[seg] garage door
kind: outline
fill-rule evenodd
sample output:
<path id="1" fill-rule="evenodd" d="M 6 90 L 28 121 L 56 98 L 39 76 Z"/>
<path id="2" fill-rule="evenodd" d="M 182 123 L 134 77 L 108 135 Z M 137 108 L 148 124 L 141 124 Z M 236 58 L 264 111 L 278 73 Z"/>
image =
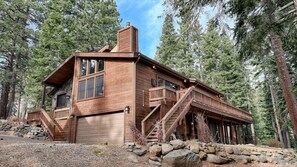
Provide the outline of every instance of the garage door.
<path id="1" fill-rule="evenodd" d="M 121 144 L 123 143 L 124 135 L 124 120 L 123 113 L 112 113 L 114 114 L 99 115 L 95 116 L 83 117 L 78 119 L 77 132 L 76 141 L 77 143 L 96 144 L 108 143 L 109 144 Z"/>

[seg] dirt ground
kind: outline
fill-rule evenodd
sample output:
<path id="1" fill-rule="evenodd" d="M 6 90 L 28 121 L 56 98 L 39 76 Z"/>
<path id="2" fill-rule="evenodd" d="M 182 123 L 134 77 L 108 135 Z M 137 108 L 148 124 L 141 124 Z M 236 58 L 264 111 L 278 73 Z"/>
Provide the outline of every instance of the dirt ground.
<path id="1" fill-rule="evenodd" d="M 42 166 L 43 167 L 90 167 L 94 166 L 107 167 L 112 167 L 116 166 L 123 167 L 131 167 L 135 166 L 140 167 L 148 167 L 153 166 L 148 164 L 148 156 L 137 157 L 139 163 L 133 163 L 130 159 L 132 153 L 126 152 L 125 149 L 118 146 L 92 145 L 71 144 L 67 143 L 56 142 L 46 141 L 41 141 L 29 139 L 10 136 L 0 135 L 0 166 L 7 167 L 29 166 L 36 167 Z"/>

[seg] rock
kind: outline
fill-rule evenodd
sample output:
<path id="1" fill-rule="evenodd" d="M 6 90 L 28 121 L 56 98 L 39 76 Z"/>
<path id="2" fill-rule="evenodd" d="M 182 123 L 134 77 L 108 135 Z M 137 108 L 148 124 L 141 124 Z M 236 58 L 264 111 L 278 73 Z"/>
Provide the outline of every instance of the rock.
<path id="1" fill-rule="evenodd" d="M 149 159 L 153 161 L 156 161 L 161 162 L 161 158 L 156 156 L 150 156 Z"/>
<path id="2" fill-rule="evenodd" d="M 185 145 L 183 141 L 179 140 L 174 140 L 170 141 L 170 143 L 173 147 L 174 150 L 181 149 L 185 147 Z"/>
<path id="3" fill-rule="evenodd" d="M 197 166 L 197 165 L 199 161 L 199 157 L 194 153 L 187 149 L 181 149 L 177 150 L 174 150 L 171 152 L 167 154 L 163 157 L 163 159 L 162 163 L 169 166 Z"/>
<path id="4" fill-rule="evenodd" d="M 259 161 L 262 163 L 267 163 L 267 160 L 265 156 L 261 155 L 259 157 Z"/>
<path id="5" fill-rule="evenodd" d="M 276 164 L 276 158 L 272 157 L 267 157 L 267 162 L 271 163 L 275 162 Z"/>
<path id="6" fill-rule="evenodd" d="M 3 140 L 3 138 L 0 138 L 0 140 Z"/>
<path id="7" fill-rule="evenodd" d="M 205 159 L 207 156 L 208 155 L 204 152 L 203 151 L 199 152 L 199 158 L 201 159 Z"/>
<path id="8" fill-rule="evenodd" d="M 191 151 L 197 154 L 198 154 L 200 150 L 200 146 L 197 144 L 192 144 L 189 146 Z"/>
<path id="9" fill-rule="evenodd" d="M 227 156 L 226 152 L 222 151 L 221 151 L 217 153 L 217 155 L 223 157 L 227 157 Z"/>
<path id="10" fill-rule="evenodd" d="M 133 149 L 131 148 L 127 148 L 126 151 L 131 152 L 133 152 Z"/>
<path id="11" fill-rule="evenodd" d="M 251 162 L 251 160 L 249 156 L 239 155 L 234 155 L 231 157 L 229 157 L 233 159 L 237 162 L 241 163 L 246 164 Z"/>
<path id="12" fill-rule="evenodd" d="M 139 162 L 136 155 L 135 154 L 131 154 L 128 156 L 128 160 L 134 163 L 138 163 Z"/>
<path id="13" fill-rule="evenodd" d="M 127 142 L 126 144 L 125 142 L 125 148 L 128 149 L 133 149 L 135 147 L 135 143 L 131 142 Z"/>
<path id="14" fill-rule="evenodd" d="M 164 155 L 168 153 L 173 150 L 173 146 L 169 144 L 164 143 L 163 145 L 162 143 L 162 155 Z"/>
<path id="15" fill-rule="evenodd" d="M 233 148 L 230 147 L 226 147 L 225 150 L 228 154 L 233 154 L 234 153 Z"/>
<path id="16" fill-rule="evenodd" d="M 134 153 L 139 156 L 140 156 L 144 155 L 147 151 L 147 149 L 143 147 L 135 149 L 134 148 L 133 153 Z"/>
<path id="17" fill-rule="evenodd" d="M 286 161 L 291 161 L 293 158 L 290 156 L 288 156 L 283 159 Z"/>
<path id="18" fill-rule="evenodd" d="M 242 152 L 242 155 L 250 156 L 250 152 L 248 150 L 244 149 Z"/>
<path id="19" fill-rule="evenodd" d="M 260 158 L 259 157 L 255 155 L 251 155 L 250 157 L 252 161 L 259 162 L 260 160 Z"/>
<path id="20" fill-rule="evenodd" d="M 157 161 L 149 160 L 149 164 L 151 164 L 155 166 L 161 166 L 161 163 Z"/>
<path id="21" fill-rule="evenodd" d="M 242 154 L 240 150 L 240 149 L 237 148 L 233 148 L 233 153 L 236 155 L 241 155 Z"/>
<path id="22" fill-rule="evenodd" d="M 153 155 L 159 155 L 161 153 L 162 149 L 162 147 L 158 145 L 154 145 L 149 148 L 149 152 Z"/>
<path id="23" fill-rule="evenodd" d="M 37 135 L 37 137 L 41 137 L 45 136 L 45 132 L 43 130 L 41 133 L 40 131 Z"/>
<path id="24" fill-rule="evenodd" d="M 225 158 L 212 154 L 208 154 L 206 160 L 207 161 L 211 163 L 220 164 L 225 164 L 229 162 L 229 159 Z"/>
<path id="25" fill-rule="evenodd" d="M 216 152 L 214 147 L 207 147 L 209 148 L 205 150 L 205 153 L 210 154 L 215 154 L 215 152 Z"/>
<path id="26" fill-rule="evenodd" d="M 252 152 L 249 154 L 254 155 L 258 156 L 262 154 L 259 152 Z"/>

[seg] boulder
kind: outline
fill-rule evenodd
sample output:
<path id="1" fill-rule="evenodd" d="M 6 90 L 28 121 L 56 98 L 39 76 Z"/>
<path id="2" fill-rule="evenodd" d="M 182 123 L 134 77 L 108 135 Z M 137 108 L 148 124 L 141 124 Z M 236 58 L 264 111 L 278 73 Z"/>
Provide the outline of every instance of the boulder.
<path id="1" fill-rule="evenodd" d="M 190 148 L 189 149 L 193 152 L 197 154 L 198 154 L 200 150 L 200 146 L 197 144 L 193 144 L 189 145 Z"/>
<path id="2" fill-rule="evenodd" d="M 163 145 L 162 143 L 162 155 L 164 155 L 168 153 L 173 150 L 173 146 L 169 144 L 164 143 Z"/>
<path id="3" fill-rule="evenodd" d="M 237 148 L 233 148 L 233 153 L 236 155 L 241 155 L 242 154 L 240 150 L 240 149 Z"/>
<path id="4" fill-rule="evenodd" d="M 156 166 L 161 166 L 161 163 L 157 161 L 149 160 L 149 164 Z"/>
<path id="5" fill-rule="evenodd" d="M 199 162 L 199 157 L 194 153 L 187 149 L 180 149 L 178 150 L 174 150 L 164 156 L 163 159 L 162 164 L 163 162 L 166 167 L 166 165 L 171 166 L 197 166 L 197 165 Z"/>
<path id="6" fill-rule="evenodd" d="M 259 157 L 259 161 L 262 163 L 267 163 L 267 159 L 264 155 L 260 155 Z"/>
<path id="7" fill-rule="evenodd" d="M 150 156 L 149 159 L 153 161 L 156 161 L 161 162 L 161 158 L 156 156 Z"/>
<path id="8" fill-rule="evenodd" d="M 223 157 L 227 157 L 227 156 L 226 152 L 222 151 L 221 151 L 217 153 L 217 155 Z"/>
<path id="9" fill-rule="evenodd" d="M 233 148 L 230 147 L 226 147 L 225 150 L 228 154 L 233 154 L 234 153 Z"/>
<path id="10" fill-rule="evenodd" d="M 170 141 L 170 143 L 173 147 L 174 150 L 181 149 L 185 147 L 185 145 L 183 141 L 179 140 L 174 140 Z"/>
<path id="11" fill-rule="evenodd" d="M 245 149 L 242 151 L 242 155 L 250 156 L 250 151 L 249 151 Z"/>
<path id="12" fill-rule="evenodd" d="M 134 153 L 139 156 L 140 156 L 144 155 L 147 151 L 147 149 L 143 147 L 135 149 L 134 148 L 133 153 Z"/>
<path id="13" fill-rule="evenodd" d="M 225 164 L 229 162 L 230 160 L 227 158 L 222 157 L 212 154 L 208 154 L 206 160 L 207 161 L 211 163 L 220 164 Z"/>
<path id="14" fill-rule="evenodd" d="M 158 145 L 154 145 L 149 148 L 149 152 L 153 155 L 159 155 L 161 153 L 162 149 L 162 147 Z"/>
<path id="15" fill-rule="evenodd" d="M 131 142 L 127 142 L 126 144 L 125 142 L 125 148 L 128 149 L 133 149 L 135 147 L 135 143 Z"/>
<path id="16" fill-rule="evenodd" d="M 205 152 L 201 151 L 200 151 L 198 155 L 200 159 L 204 159 L 208 156 L 207 155 Z"/>
<path id="17" fill-rule="evenodd" d="M 259 157 L 255 155 L 251 155 L 250 157 L 252 161 L 259 162 L 260 160 L 260 158 Z"/>
<path id="18" fill-rule="evenodd" d="M 251 160 L 249 156 L 239 155 L 231 155 L 233 156 L 228 156 L 237 162 L 240 163 L 246 164 L 251 162 Z"/>
<path id="19" fill-rule="evenodd" d="M 205 151 L 205 153 L 210 154 L 215 154 L 216 151 L 214 147 L 208 147 Z"/>
<path id="20" fill-rule="evenodd" d="M 128 156 L 128 160 L 134 163 L 138 163 L 139 162 L 136 155 L 135 154 L 131 154 Z"/>

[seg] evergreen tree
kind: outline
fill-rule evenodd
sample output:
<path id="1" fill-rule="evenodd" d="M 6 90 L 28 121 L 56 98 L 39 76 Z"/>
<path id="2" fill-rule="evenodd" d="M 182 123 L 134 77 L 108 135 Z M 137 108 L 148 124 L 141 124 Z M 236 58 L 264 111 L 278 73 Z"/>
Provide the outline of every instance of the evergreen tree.
<path id="1" fill-rule="evenodd" d="M 40 82 L 47 75 L 73 52 L 76 50 L 92 52 L 97 50 L 107 44 L 115 45 L 116 41 L 116 32 L 120 29 L 119 22 L 119 14 L 116 9 L 116 5 L 113 0 L 101 1 L 90 0 L 86 1 L 77 1 L 65 0 L 67 1 L 51 0 L 46 5 L 47 7 L 46 18 L 40 30 L 39 43 L 37 47 L 34 51 L 34 55 L 30 61 L 31 68 L 28 73 L 26 83 L 26 93 L 31 97 L 33 105 L 39 105 L 41 97 L 42 90 Z"/>
<path id="2" fill-rule="evenodd" d="M 1 42 L 0 49 L 0 56 L 1 90 L 0 116 L 5 118 L 12 114 L 14 110 L 15 94 L 22 94 L 22 83 L 24 72 L 27 68 L 27 62 L 31 55 L 31 49 L 34 45 L 36 41 L 36 30 L 42 20 L 42 2 L 34 1 L 28 1 L 22 0 L 16 1 L 0 0 L 0 38 Z"/>
<path id="3" fill-rule="evenodd" d="M 236 106 L 248 111 L 248 94 L 249 86 L 248 81 L 245 77 L 244 65 L 240 60 L 239 56 L 233 48 L 233 44 L 225 32 L 219 33 L 214 24 L 210 21 L 207 31 L 203 36 L 201 51 L 202 52 L 201 61 L 202 70 L 201 73 L 203 74 L 204 82 L 222 92 L 225 96 L 225 100 Z"/>
<path id="4" fill-rule="evenodd" d="M 173 17 L 171 14 L 166 14 L 162 29 L 162 34 L 160 38 L 160 43 L 158 47 L 157 48 L 155 59 L 162 64 L 169 67 L 173 69 L 176 69 L 177 49 L 177 39 L 178 37 L 176 32 L 174 28 Z"/>

